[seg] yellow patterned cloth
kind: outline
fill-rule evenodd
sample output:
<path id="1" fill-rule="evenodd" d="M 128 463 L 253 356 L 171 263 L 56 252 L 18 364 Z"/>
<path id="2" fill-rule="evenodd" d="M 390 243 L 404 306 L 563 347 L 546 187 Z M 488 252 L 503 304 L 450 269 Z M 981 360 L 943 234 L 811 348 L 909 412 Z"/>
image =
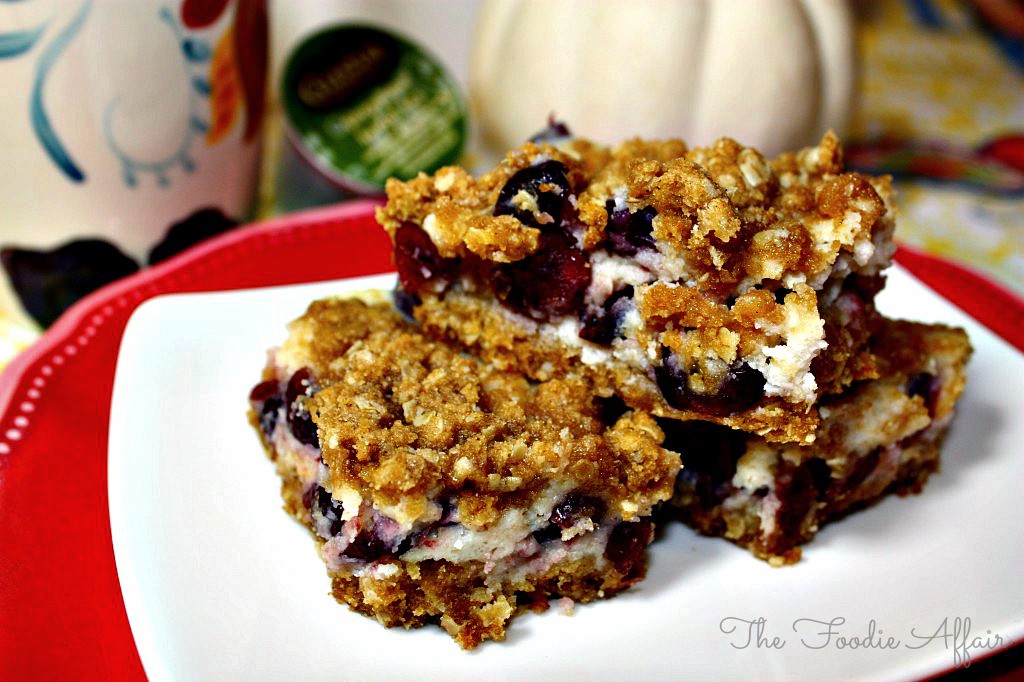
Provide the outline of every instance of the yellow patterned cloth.
<path id="1" fill-rule="evenodd" d="M 1018 183 L 1024 176 L 1024 38 L 1018 33 L 1024 20 L 1024 3 L 941 0 L 886 0 L 859 4 L 858 40 L 861 66 L 859 94 L 849 138 L 867 145 L 886 138 L 893 143 L 869 151 L 864 168 L 873 171 L 909 170 L 897 183 L 901 211 L 897 239 L 970 265 L 1024 294 L 1024 193 Z M 1017 173 L 1018 181 L 1008 180 L 1009 189 L 968 181 L 974 162 L 1004 164 L 994 172 Z M 930 163 L 919 163 L 924 172 L 913 172 L 909 155 L 933 152 L 939 147 L 938 156 L 956 157 L 952 168 L 932 158 Z M 1005 10 L 1003 16 L 993 13 L 992 7 Z"/>

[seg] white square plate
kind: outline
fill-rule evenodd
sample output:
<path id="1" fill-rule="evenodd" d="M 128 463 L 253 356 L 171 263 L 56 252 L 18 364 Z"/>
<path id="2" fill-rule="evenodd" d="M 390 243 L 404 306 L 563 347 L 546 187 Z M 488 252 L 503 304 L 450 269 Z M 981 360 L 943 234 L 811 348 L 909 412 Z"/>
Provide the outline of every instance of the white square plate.
<path id="1" fill-rule="evenodd" d="M 683 526 L 671 525 L 651 547 L 648 580 L 613 600 L 578 607 L 571 618 L 553 611 L 514 619 L 505 643 L 489 643 L 467 654 L 436 626 L 414 631 L 388 630 L 336 603 L 329 595 L 329 580 L 307 532 L 282 512 L 277 479 L 245 417 L 248 391 L 258 379 L 268 349 L 284 340 L 285 326 L 315 298 L 351 290 L 392 286 L 392 275 L 269 289 L 160 297 L 141 305 L 125 331 L 116 371 L 109 439 L 109 501 L 114 550 L 126 608 L 140 655 L 150 679 L 311 679 L 428 677 L 449 680 L 552 678 L 651 679 L 679 678 L 750 679 L 915 678 L 951 668 L 960 661 L 952 633 L 970 617 L 970 639 L 1018 641 L 1024 636 L 1024 515 L 1021 389 L 1024 384 L 1024 357 L 897 267 L 878 303 L 886 314 L 966 326 L 976 350 L 958 419 L 945 446 L 943 466 L 920 497 L 892 498 L 828 527 L 807 547 L 800 564 L 776 570 L 721 539 L 701 538 Z M 846 619 L 834 628 L 840 636 L 866 638 L 874 622 L 874 643 L 899 640 L 896 648 L 842 648 L 813 622 Z M 749 621 L 765 618 L 764 637 L 786 641 L 781 649 L 746 642 Z M 945 620 L 949 638 L 918 639 L 938 633 Z M 968 651 L 975 659 L 989 650 L 977 646 Z"/>

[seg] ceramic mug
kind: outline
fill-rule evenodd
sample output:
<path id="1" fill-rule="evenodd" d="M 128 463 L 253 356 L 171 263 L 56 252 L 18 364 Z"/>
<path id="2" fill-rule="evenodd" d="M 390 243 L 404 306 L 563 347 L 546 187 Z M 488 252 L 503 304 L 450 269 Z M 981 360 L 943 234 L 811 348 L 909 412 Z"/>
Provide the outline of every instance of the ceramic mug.
<path id="1" fill-rule="evenodd" d="M 266 0 L 0 0 L 0 156 L 4 173 L 0 188 L 0 238 L 6 282 L 38 321 L 33 299 L 51 294 L 30 291 L 47 267 L 60 267 L 55 250 L 74 240 L 89 239 L 89 249 L 60 254 L 64 262 L 109 279 L 151 261 L 151 256 L 172 254 L 195 237 L 217 232 L 249 216 L 258 183 L 260 131 L 263 113 L 267 46 Z M 12 306 L 12 291 L 0 292 L 0 306 Z M 167 243 L 169 227 L 180 225 Z"/>

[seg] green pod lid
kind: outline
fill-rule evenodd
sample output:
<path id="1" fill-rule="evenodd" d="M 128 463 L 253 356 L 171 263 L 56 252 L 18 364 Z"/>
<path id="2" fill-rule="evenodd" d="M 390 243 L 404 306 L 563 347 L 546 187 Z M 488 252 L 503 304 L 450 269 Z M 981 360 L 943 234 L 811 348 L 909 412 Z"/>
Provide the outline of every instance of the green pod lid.
<path id="1" fill-rule="evenodd" d="M 392 33 L 364 25 L 339 25 L 322 30 L 303 40 L 288 59 L 282 80 L 282 100 L 291 139 L 301 156 L 332 183 L 348 191 L 363 194 L 381 194 L 389 176 L 404 180 L 458 161 L 468 136 L 465 102 L 454 81 L 434 58 L 411 42 Z"/>

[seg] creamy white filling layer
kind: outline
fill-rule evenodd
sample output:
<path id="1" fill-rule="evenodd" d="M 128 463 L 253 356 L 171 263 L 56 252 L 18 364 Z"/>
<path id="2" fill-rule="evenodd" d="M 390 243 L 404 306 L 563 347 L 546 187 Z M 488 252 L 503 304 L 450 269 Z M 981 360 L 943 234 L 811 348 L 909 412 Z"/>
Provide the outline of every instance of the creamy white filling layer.
<path id="1" fill-rule="evenodd" d="M 817 387 L 816 380 L 810 370 L 812 361 L 828 345 L 824 338 L 824 321 L 816 314 L 810 314 L 804 309 L 787 302 L 784 306 L 785 318 L 780 332 L 786 342 L 772 346 L 760 348 L 745 361 L 763 374 L 766 381 L 764 392 L 770 396 L 781 396 L 791 401 L 802 402 L 813 402 L 816 397 Z"/>
<path id="2" fill-rule="evenodd" d="M 474 530 L 460 524 L 439 527 L 433 536 L 404 554 L 403 559 L 410 561 L 437 560 L 442 559 L 455 563 L 471 561 L 492 561 L 529 550 L 529 543 L 533 542 L 532 533 L 546 527 L 553 508 L 571 491 L 571 486 L 564 484 L 551 484 L 542 494 L 537 496 L 532 506 L 528 508 L 506 510 L 495 524 L 485 529 Z"/>
<path id="3" fill-rule="evenodd" d="M 555 564 L 580 562 L 588 558 L 592 561 L 594 570 L 602 571 L 607 563 L 604 552 L 611 532 L 611 525 L 604 525 L 589 533 L 578 536 L 571 542 L 552 541 L 545 543 L 537 543 L 537 550 L 529 554 L 510 556 L 486 566 L 487 576 L 486 583 L 491 586 L 509 582 L 514 583 L 523 581 L 530 577 L 547 573 Z"/>

